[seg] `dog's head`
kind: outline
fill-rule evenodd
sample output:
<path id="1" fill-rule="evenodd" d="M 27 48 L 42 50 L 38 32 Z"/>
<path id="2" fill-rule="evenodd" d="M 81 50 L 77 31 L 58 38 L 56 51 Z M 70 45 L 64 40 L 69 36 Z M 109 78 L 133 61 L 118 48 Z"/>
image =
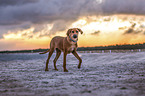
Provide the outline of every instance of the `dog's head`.
<path id="1" fill-rule="evenodd" d="M 83 33 L 83 31 L 81 29 L 77 28 L 72 28 L 67 31 L 67 36 L 69 36 L 70 40 L 74 41 L 72 42 L 77 42 L 78 38 L 79 31 L 82 35 Z"/>

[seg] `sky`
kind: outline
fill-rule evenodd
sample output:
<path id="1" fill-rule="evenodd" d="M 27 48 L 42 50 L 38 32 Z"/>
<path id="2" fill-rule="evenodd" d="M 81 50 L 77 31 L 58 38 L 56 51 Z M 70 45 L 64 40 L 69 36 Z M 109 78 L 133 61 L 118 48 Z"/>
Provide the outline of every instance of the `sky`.
<path id="1" fill-rule="evenodd" d="M 145 0 L 0 0 L 0 51 L 9 50 L 24 50 L 28 49 L 49 48 L 49 44 L 51 40 L 54 36 L 66 36 L 66 33 L 69 28 L 79 28 L 83 30 L 84 34 L 79 34 L 78 47 L 85 47 L 104 46 L 120 44 L 128 44 L 145 43 Z"/>

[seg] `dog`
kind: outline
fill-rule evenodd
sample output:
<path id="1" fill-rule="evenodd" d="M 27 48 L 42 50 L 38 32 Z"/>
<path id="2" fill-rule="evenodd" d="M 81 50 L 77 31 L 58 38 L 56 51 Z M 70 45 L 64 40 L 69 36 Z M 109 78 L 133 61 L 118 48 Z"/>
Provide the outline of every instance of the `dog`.
<path id="1" fill-rule="evenodd" d="M 79 61 L 78 68 L 80 69 L 82 61 L 82 60 L 79 56 L 76 51 L 78 46 L 77 44 L 79 31 L 82 35 L 83 33 L 83 31 L 79 28 L 72 28 L 68 30 L 66 34 L 68 36 L 64 37 L 58 36 L 53 37 L 50 43 L 50 49 L 45 52 L 40 53 L 40 54 L 44 54 L 48 52 L 49 52 L 48 58 L 47 58 L 45 71 L 48 71 L 48 66 L 49 60 L 52 55 L 55 49 L 56 51 L 56 56 L 54 60 L 53 59 L 54 65 L 55 70 L 58 70 L 56 66 L 56 62 L 58 59 L 62 51 L 63 53 L 63 66 L 64 72 L 68 72 L 67 68 L 66 67 L 66 58 L 67 54 L 72 53 Z"/>

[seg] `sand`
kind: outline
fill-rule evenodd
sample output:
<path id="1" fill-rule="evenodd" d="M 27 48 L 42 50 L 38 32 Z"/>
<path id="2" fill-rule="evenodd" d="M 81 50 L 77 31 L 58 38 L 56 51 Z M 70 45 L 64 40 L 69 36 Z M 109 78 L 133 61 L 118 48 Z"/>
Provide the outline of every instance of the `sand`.
<path id="1" fill-rule="evenodd" d="M 0 54 L 0 96 L 145 96 L 145 52 L 136 52 L 134 53 L 79 53 L 83 61 L 81 69 L 77 69 L 78 61 L 73 55 L 69 54 L 67 57 L 67 68 L 70 72 L 63 72 L 62 62 L 63 58 L 62 53 L 57 62 L 57 67 L 59 70 L 55 72 L 53 65 L 53 61 L 55 53 L 51 58 L 49 65 L 49 71 L 47 72 L 44 71 L 45 67 L 45 62 L 48 54 L 40 55 L 38 53 L 12 54 Z"/>

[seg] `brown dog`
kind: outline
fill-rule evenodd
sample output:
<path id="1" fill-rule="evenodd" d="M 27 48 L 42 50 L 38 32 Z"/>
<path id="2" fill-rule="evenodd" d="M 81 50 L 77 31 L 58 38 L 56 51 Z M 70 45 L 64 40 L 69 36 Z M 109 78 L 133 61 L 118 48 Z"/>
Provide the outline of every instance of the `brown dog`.
<path id="1" fill-rule="evenodd" d="M 54 65 L 55 70 L 58 70 L 56 66 L 56 62 L 59 57 L 61 53 L 62 50 L 64 54 L 62 55 L 64 56 L 63 59 L 63 64 L 64 72 L 68 72 L 68 70 L 66 68 L 66 57 L 68 53 L 72 53 L 79 61 L 78 69 L 79 68 L 81 67 L 82 60 L 79 56 L 76 51 L 77 48 L 78 34 L 80 31 L 82 35 L 83 31 L 81 29 L 77 28 L 71 28 L 73 29 L 69 29 L 67 32 L 67 37 L 56 36 L 53 38 L 52 39 L 50 43 L 50 50 L 49 50 L 45 52 L 39 54 L 44 54 L 48 52 L 49 52 L 48 58 L 46 62 L 46 66 L 45 71 L 48 71 L 48 66 L 49 60 L 53 53 L 56 48 L 56 56 L 54 60 L 53 59 Z"/>

